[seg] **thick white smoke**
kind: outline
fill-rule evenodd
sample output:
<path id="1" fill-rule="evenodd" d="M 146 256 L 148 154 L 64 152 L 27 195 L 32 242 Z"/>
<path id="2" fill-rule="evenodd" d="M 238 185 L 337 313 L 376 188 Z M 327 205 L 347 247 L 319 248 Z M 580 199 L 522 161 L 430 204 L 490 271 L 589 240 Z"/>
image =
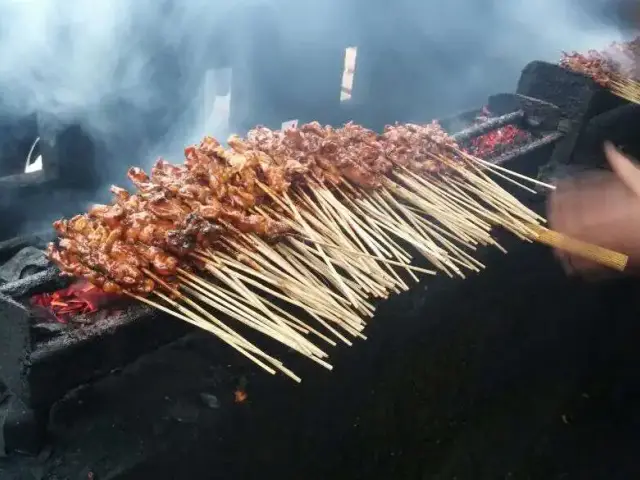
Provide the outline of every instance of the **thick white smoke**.
<path id="1" fill-rule="evenodd" d="M 123 104 L 131 111 L 154 112 L 181 95 L 202 103 L 203 63 L 216 54 L 215 30 L 234 22 L 232 7 L 237 11 L 250 5 L 248 1 L 220 0 L 0 0 L 0 105 L 4 112 L 46 112 L 60 118 L 80 120 L 84 126 L 107 136 L 121 130 L 118 121 L 127 122 L 133 118 L 114 118 L 113 104 Z M 308 35 L 319 40 L 337 24 L 353 26 L 355 31 L 377 27 L 382 32 L 406 27 L 394 23 L 393 10 L 402 10 L 402 22 L 409 20 L 432 40 L 434 49 L 456 51 L 456 42 L 475 41 L 466 47 L 477 49 L 478 61 L 469 66 L 465 81 L 482 82 L 483 64 L 493 65 L 496 59 L 506 68 L 516 64 L 522 66 L 532 59 L 556 60 L 561 50 L 595 48 L 616 40 L 619 34 L 599 18 L 593 18 L 585 7 L 597 6 L 603 1 L 579 2 L 572 0 L 519 0 L 484 2 L 457 0 L 445 2 L 389 2 L 387 9 L 392 15 L 380 17 L 387 24 L 382 28 L 366 21 L 370 11 L 380 7 L 372 0 L 370 8 L 350 9 L 342 2 L 315 2 L 305 18 L 287 18 L 286 6 L 279 10 L 283 38 L 294 41 Z M 167 65 L 165 70 L 150 67 L 162 49 L 182 55 L 183 64 Z M 186 138 L 174 139 L 184 144 L 202 131 L 186 132 L 197 128 L 184 118 L 175 118 L 174 124 Z M 162 90 L 159 75 L 180 76 L 174 87 L 181 91 Z M 250 3 L 275 5 L 289 3 L 264 0 Z M 192 110 L 193 105 L 185 105 L 182 114 Z M 479 33 L 484 39 L 479 46 L 476 41 Z M 359 35 L 371 36 L 371 32 L 360 31 Z M 237 36 L 252 35 L 249 30 Z"/>
<path id="2" fill-rule="evenodd" d="M 606 9 L 606 4 L 614 4 L 609 0 L 592 0 L 588 1 L 568 0 L 540 0 L 536 1 L 515 0 L 507 2 L 496 2 L 496 9 L 501 12 L 504 23 L 498 32 L 494 46 L 506 45 L 506 53 L 511 58 L 522 58 L 524 52 L 531 59 L 558 61 L 559 51 L 570 51 L 574 50 L 584 52 L 590 49 L 604 49 L 612 42 L 622 40 L 622 32 L 612 24 L 611 11 Z"/>
<path id="3" fill-rule="evenodd" d="M 106 146 L 107 155 L 101 159 L 109 173 L 122 172 L 128 164 L 147 166 L 160 154 L 175 159 L 184 145 L 197 141 L 205 133 L 224 139 L 234 127 L 225 124 L 229 103 L 218 104 L 205 119 L 204 108 L 212 106 L 212 90 L 202 93 L 206 83 L 212 84 L 208 69 L 233 63 L 233 77 L 252 86 L 293 82 L 299 92 L 306 84 L 297 85 L 285 72 L 271 74 L 271 79 L 257 78 L 250 64 L 260 58 L 261 63 L 295 48 L 295 59 L 307 44 L 313 52 L 322 51 L 322 44 L 344 43 L 344 48 L 362 43 L 395 44 L 396 67 L 423 61 L 433 72 L 432 83 L 420 85 L 420 98 L 413 102 L 423 111 L 426 102 L 431 116 L 452 114 L 461 107 L 480 106 L 487 94 L 514 90 L 521 68 L 534 59 L 556 61 L 562 50 L 600 48 L 621 37 L 619 32 L 602 18 L 603 4 L 609 0 L 451 0 L 438 2 L 403 0 L 392 2 L 371 0 L 0 0 L 0 120 L 36 112 L 66 125 L 77 123 Z M 253 44 L 254 27 L 266 21 L 269 35 L 276 35 L 278 52 Z M 251 97 L 256 89 L 244 88 L 241 94 L 246 112 L 269 107 Z M 355 93 L 369 81 L 356 65 Z M 336 77 L 336 98 L 341 87 Z M 270 96 L 267 88 L 259 95 Z M 398 118 L 383 119 L 391 123 Z"/>
<path id="4" fill-rule="evenodd" d="M 106 141 L 117 141 L 130 127 L 145 133 L 145 125 L 134 124 L 157 111 L 160 115 L 180 97 L 192 100 L 172 113 L 178 115 L 171 121 L 163 122 L 170 126 L 163 140 L 166 146 L 177 140 L 175 131 L 189 137 L 188 129 L 200 128 L 192 135 L 204 133 L 203 116 L 195 110 L 203 107 L 202 89 L 204 85 L 207 53 L 216 53 L 211 41 L 221 21 L 227 21 L 231 7 L 239 2 L 223 0 L 189 0 L 182 2 L 159 0 L 0 0 L 0 109 L 3 115 L 25 115 L 32 112 L 48 114 L 64 124 L 77 122 L 91 133 Z M 183 144 L 194 138 L 180 138 Z"/>

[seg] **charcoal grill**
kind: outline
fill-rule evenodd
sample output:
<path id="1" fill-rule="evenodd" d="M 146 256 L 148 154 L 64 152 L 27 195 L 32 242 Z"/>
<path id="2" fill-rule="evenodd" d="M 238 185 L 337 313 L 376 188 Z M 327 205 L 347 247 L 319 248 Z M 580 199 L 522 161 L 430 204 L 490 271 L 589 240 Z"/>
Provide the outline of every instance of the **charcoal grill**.
<path id="1" fill-rule="evenodd" d="M 584 75 L 562 69 L 555 64 L 534 60 L 523 69 L 515 94 L 500 94 L 489 97 L 487 109 L 495 115 L 483 123 L 471 125 L 483 109 L 471 110 L 443 120 L 442 124 L 463 145 L 472 139 L 491 132 L 506 125 L 515 125 L 530 134 L 528 142 L 502 146 L 489 160 L 496 164 L 505 164 L 508 168 L 529 176 L 551 178 L 572 171 L 603 167 L 605 163 L 601 148 L 603 140 L 610 140 L 632 155 L 637 156 L 640 152 L 634 128 L 640 120 L 640 107 L 614 95 Z M 544 197 L 529 197 L 530 202 Z"/>
<path id="2" fill-rule="evenodd" d="M 0 375 L 3 384 L 12 396 L 4 401 L 8 414 L 4 418 L 4 448 L 36 453 L 43 439 L 44 427 L 50 406 L 72 389 L 124 366 L 141 355 L 185 334 L 186 330 L 181 323 L 166 319 L 164 315 L 139 304 L 113 313 L 94 323 L 78 327 L 66 326 L 43 318 L 30 308 L 30 299 L 35 294 L 54 291 L 65 287 L 70 282 L 60 277 L 58 269 L 49 265 L 48 268 L 0 286 L 0 341 L 2 345 L 0 357 Z M 22 237 L 0 243 L 0 258 L 6 260 L 26 247 L 44 248 L 46 241 L 54 239 L 52 233 Z"/>
<path id="3" fill-rule="evenodd" d="M 4 299 L 0 304 L 0 380 L 0 400 L 4 400 L 4 411 L 0 411 L 0 443 L 7 451 L 37 452 L 41 445 L 47 416 L 51 406 L 72 389 L 94 380 L 126 365 L 142 355 L 188 334 L 192 329 L 159 313 L 138 305 L 81 328 L 48 327 L 39 323 L 31 311 L 22 307 L 33 294 L 57 289 L 65 286 L 54 267 L 50 267 L 0 287 L 0 293 Z M 637 122 L 639 109 L 610 94 L 585 77 L 544 62 L 532 62 L 523 71 L 515 93 L 499 94 L 488 98 L 487 107 L 495 115 L 482 124 L 473 123 L 481 108 L 441 120 L 442 124 L 461 144 L 509 124 L 514 124 L 531 134 L 529 143 L 503 147 L 487 160 L 527 175 L 554 178 L 568 166 L 602 166 L 599 141 L 606 137 L 624 145 L 631 150 L 638 145 L 627 135 L 628 121 Z M 15 239 L 0 248 L 0 259 L 5 260 L 25 246 L 41 247 L 44 236 Z M 422 286 L 416 286 L 409 300 L 399 300 L 409 316 L 428 315 L 430 306 L 415 299 L 423 297 Z M 517 193 L 533 208 L 541 211 L 545 197 L 521 192 Z M 381 317 L 393 315 L 384 307 L 375 322 L 375 330 L 388 323 Z M 352 361 L 357 362 L 357 351 Z"/>

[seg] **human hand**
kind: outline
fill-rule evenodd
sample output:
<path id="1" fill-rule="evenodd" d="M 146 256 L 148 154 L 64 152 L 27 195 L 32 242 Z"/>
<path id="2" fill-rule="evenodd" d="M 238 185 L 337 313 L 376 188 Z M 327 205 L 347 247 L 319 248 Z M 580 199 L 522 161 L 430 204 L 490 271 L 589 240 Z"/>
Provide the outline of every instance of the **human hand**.
<path id="1" fill-rule="evenodd" d="M 548 206 L 548 217 L 550 228 L 573 238 L 614 250 L 629 256 L 628 270 L 640 267 L 640 168 L 620 152 L 610 143 L 605 143 L 605 154 L 613 172 L 592 172 L 560 183 L 549 199 Z M 606 268 L 587 260 L 556 249 L 555 253 L 569 274 L 596 276 L 607 273 Z"/>

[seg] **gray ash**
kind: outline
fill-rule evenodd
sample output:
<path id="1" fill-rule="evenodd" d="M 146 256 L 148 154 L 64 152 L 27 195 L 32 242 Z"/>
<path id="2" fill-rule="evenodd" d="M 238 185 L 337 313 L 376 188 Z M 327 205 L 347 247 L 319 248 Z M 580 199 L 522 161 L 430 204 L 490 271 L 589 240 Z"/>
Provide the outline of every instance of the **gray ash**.
<path id="1" fill-rule="evenodd" d="M 48 269 L 50 265 L 44 254 L 44 250 L 48 242 L 53 240 L 54 235 L 52 231 L 21 236 L 0 242 L 0 285 L 16 282 L 32 275 Z"/>

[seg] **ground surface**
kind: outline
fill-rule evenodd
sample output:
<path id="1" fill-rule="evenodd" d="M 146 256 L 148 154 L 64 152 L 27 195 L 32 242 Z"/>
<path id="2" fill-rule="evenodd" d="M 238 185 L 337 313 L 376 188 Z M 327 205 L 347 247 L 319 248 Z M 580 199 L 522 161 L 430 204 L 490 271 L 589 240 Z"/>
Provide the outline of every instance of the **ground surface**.
<path id="1" fill-rule="evenodd" d="M 634 456 L 640 446 L 639 355 L 636 347 L 640 334 L 638 288 L 629 282 L 596 287 L 566 280 L 543 247 L 524 245 L 514 248 L 509 257 L 492 256 L 488 271 L 464 282 L 442 279 L 386 302 L 368 333 L 369 340 L 334 354 L 335 371 L 330 373 L 291 358 L 292 366 L 305 378 L 302 385 L 263 375 L 220 347 L 216 341 L 200 334 L 160 350 L 99 383 L 75 393 L 57 406 L 51 417 L 52 446 L 37 459 L 9 459 L 0 464 L 0 479 L 270 479 L 598 479 L 635 478 L 640 466 Z M 245 388 L 249 399 L 239 404 L 233 401 L 237 386 Z"/>

